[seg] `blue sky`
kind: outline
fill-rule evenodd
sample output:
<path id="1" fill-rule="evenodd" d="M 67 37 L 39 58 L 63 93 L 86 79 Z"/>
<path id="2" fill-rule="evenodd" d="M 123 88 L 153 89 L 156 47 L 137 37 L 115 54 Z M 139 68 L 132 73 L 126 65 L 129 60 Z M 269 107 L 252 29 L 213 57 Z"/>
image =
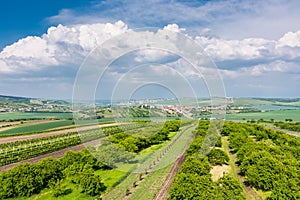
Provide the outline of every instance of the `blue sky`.
<path id="1" fill-rule="evenodd" d="M 58 0 L 49 1 L 31 0 L 27 1 L 19 0 L 13 0 L 9 1 L 1 1 L 1 8 L 0 16 L 2 20 L 0 22 L 0 34 L 1 38 L 0 43 L 0 47 L 1 49 L 7 45 L 9 45 L 17 41 L 21 38 L 31 35 L 40 35 L 46 31 L 50 25 L 55 25 L 55 23 L 50 23 L 47 19 L 47 17 L 57 15 L 60 10 L 68 8 L 69 9 L 81 7 L 89 6 L 90 4 L 88 0 L 66 0 L 62 1 Z"/>
<path id="2" fill-rule="evenodd" d="M 300 75 L 300 12 L 300 2 L 296 0 L 286 1 L 280 0 L 254 1 L 247 0 L 243 1 L 235 0 L 224 1 L 152 0 L 146 2 L 135 0 L 96 1 L 80 0 L 49 1 L 27 0 L 1 1 L 0 14 L 1 19 L 0 24 L 0 93 L 5 95 L 28 96 L 52 98 L 71 98 L 75 78 L 79 68 L 86 57 L 93 49 L 112 37 L 123 33 L 131 29 L 147 27 L 156 27 L 162 29 L 166 26 L 172 24 L 173 29 L 187 35 L 200 45 L 217 65 L 228 96 L 299 97 Z M 158 58 L 165 63 L 169 61 L 170 66 L 176 62 L 172 60 Z M 109 98 L 109 92 L 99 95 L 104 98 Z M 158 59 L 152 53 L 152 59 Z M 122 71 L 120 66 L 117 71 Z M 121 60 L 118 65 L 122 66 Z"/>

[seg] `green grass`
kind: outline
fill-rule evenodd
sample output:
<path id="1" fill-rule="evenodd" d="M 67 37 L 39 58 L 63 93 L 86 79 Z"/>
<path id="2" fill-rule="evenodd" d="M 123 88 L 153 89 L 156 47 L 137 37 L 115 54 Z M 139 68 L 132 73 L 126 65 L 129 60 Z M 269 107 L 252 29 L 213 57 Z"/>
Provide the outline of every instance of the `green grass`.
<path id="1" fill-rule="evenodd" d="M 134 192 L 128 199 L 133 200 L 149 200 L 154 198 L 156 194 L 160 189 L 163 184 L 165 179 L 166 179 L 169 174 L 170 170 L 171 172 L 172 165 L 168 165 L 167 167 L 160 169 L 154 171 L 149 174 L 136 188 Z"/>
<path id="2" fill-rule="evenodd" d="M 11 135 L 26 134 L 42 132 L 47 130 L 61 127 L 65 126 L 69 126 L 72 125 L 73 121 L 71 120 L 64 120 L 62 121 L 57 121 L 44 123 L 38 124 L 28 125 L 24 124 L 21 126 L 3 131 L 0 131 L 0 136 L 3 135 Z"/>
<path id="3" fill-rule="evenodd" d="M 54 119 L 52 118 L 59 119 L 64 119 L 73 118 L 73 114 L 71 113 L 60 113 L 42 112 L 3 112 L 5 113 L 0 113 L 0 120 L 15 120 L 34 119 Z"/>
<path id="4" fill-rule="evenodd" d="M 103 182 L 107 188 L 107 190 L 108 190 L 115 186 L 119 181 L 123 179 L 124 175 L 125 177 L 127 173 L 123 171 L 121 171 L 117 169 L 112 169 L 110 170 L 99 170 L 94 173 L 98 175 L 101 177 L 101 178 Z"/>
<path id="5" fill-rule="evenodd" d="M 252 119 L 257 120 L 262 118 L 266 120 L 274 119 L 277 120 L 283 121 L 288 118 L 293 119 L 293 121 L 300 121 L 300 110 L 278 110 L 274 111 L 264 112 L 246 113 L 230 114 L 225 115 L 226 119 L 227 120 L 242 120 L 244 117 L 246 120 L 250 120 Z"/>
<path id="6" fill-rule="evenodd" d="M 68 199 L 77 200 L 92 200 L 96 198 L 80 192 L 80 188 L 76 187 L 77 186 L 68 182 L 65 182 L 64 185 L 66 185 L 67 190 L 68 188 L 72 189 L 72 192 L 66 195 L 57 197 L 54 197 L 53 192 L 51 189 L 44 189 L 40 194 L 34 195 L 28 198 L 24 197 L 16 198 L 18 200 L 54 200 L 52 199 L 61 200 L 70 200 Z"/>

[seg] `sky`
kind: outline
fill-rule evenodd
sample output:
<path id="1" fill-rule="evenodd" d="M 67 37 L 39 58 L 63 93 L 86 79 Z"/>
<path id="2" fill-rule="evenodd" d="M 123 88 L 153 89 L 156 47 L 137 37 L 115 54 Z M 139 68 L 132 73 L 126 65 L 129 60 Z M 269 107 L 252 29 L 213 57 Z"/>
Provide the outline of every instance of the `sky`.
<path id="1" fill-rule="evenodd" d="M 1 1 L 0 14 L 1 19 L 0 24 L 0 94 L 6 95 L 63 99 L 71 99 L 81 69 L 96 49 L 100 49 L 112 42 L 114 37 L 123 36 L 129 31 L 139 32 L 143 29 L 148 30 L 142 37 L 138 36 L 140 40 L 149 38 L 149 31 L 158 37 L 162 33 L 166 34 L 171 31 L 184 35 L 202 48 L 206 56 L 212 61 L 206 64 L 214 63 L 218 70 L 217 76 L 222 82 L 226 96 L 243 97 L 299 97 L 300 79 L 300 0 L 268 0 L 264 1 L 252 0 L 203 1 L 189 0 L 151 0 L 147 1 L 131 0 L 98 1 L 94 0 L 54 0 L 50 1 L 28 0 Z M 128 92 L 132 95 L 149 98 L 157 96 L 165 97 L 167 92 L 179 96 L 189 95 L 185 87 L 179 88 L 179 82 L 172 82 L 180 78 L 195 88 L 203 88 L 196 95 L 205 96 L 210 94 L 214 87 L 206 74 L 205 69 L 195 78 L 195 72 L 188 62 L 181 57 L 168 50 L 167 43 L 164 50 L 146 50 L 136 46 L 134 38 L 130 45 L 140 49 L 130 54 L 115 58 L 114 62 L 103 77 L 98 77 L 99 82 L 95 93 L 97 98 L 109 99 L 112 95 L 112 91 L 127 92 L 126 87 L 135 90 Z M 166 80 L 161 85 L 161 89 L 154 89 L 142 92 L 140 87 L 142 83 L 150 84 L 152 78 L 156 88 L 158 80 Z M 183 46 L 173 51 L 189 51 L 188 47 Z M 108 50 L 111 55 L 114 50 Z M 176 45 L 181 45 L 177 40 Z M 120 44 L 114 46 L 120 48 Z M 174 93 L 173 88 L 178 89 Z"/>

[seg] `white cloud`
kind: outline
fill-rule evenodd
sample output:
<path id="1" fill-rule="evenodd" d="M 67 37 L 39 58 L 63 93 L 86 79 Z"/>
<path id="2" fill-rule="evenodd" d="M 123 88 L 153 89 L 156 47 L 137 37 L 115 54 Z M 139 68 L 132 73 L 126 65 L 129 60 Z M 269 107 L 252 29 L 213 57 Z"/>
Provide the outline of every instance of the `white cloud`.
<path id="1" fill-rule="evenodd" d="M 299 64 L 292 62 L 286 62 L 281 60 L 277 60 L 266 64 L 261 64 L 255 65 L 251 67 L 242 67 L 237 70 L 229 70 L 221 69 L 220 72 L 223 76 L 225 78 L 233 78 L 245 76 L 262 76 L 266 74 L 276 72 L 281 74 L 292 73 L 290 74 L 295 74 L 300 73 L 300 69 Z"/>
<path id="2" fill-rule="evenodd" d="M 176 24 L 169 24 L 163 28 L 163 30 L 167 30 L 177 32 L 184 32 L 187 30 L 184 28 L 178 28 L 180 27 Z"/>
<path id="3" fill-rule="evenodd" d="M 191 1 L 163 0 L 159 1 L 155 0 L 142 1 L 138 0 L 119 0 L 111 1 L 105 0 L 98 3 L 94 3 L 87 9 L 73 9 L 75 10 L 65 9 L 61 10 L 58 15 L 49 18 L 49 22 L 56 23 L 73 24 L 102 22 L 113 21 L 121 19 L 132 27 L 138 28 L 145 27 L 161 27 L 169 23 L 174 23 L 186 28 L 195 33 L 200 33 L 201 31 L 210 29 L 212 34 L 227 39 L 242 39 L 252 37 L 262 37 L 270 39 L 277 39 L 286 32 L 299 30 L 300 26 L 299 22 L 300 14 L 299 10 L 300 2 L 297 0 L 268 0 L 264 1 L 252 0 L 202 1 Z"/>
<path id="4" fill-rule="evenodd" d="M 0 53 L 0 73 L 2 82 L 6 82 L 2 78 L 8 74 L 13 76 L 17 80 L 31 82 L 27 80 L 35 80 L 38 82 L 58 82 L 62 85 L 67 82 L 68 90 L 72 87 L 70 77 L 74 78 L 76 71 L 89 52 L 112 37 L 128 31 L 132 33 L 136 33 L 135 31 L 129 30 L 127 25 L 120 21 L 113 24 L 109 23 L 82 24 L 65 26 L 61 25 L 54 27 L 50 27 L 47 32 L 40 37 L 34 36 L 28 36 L 11 45 L 4 48 Z M 294 77 L 290 80 L 299 80 L 300 69 L 299 65 L 300 53 L 300 31 L 294 32 L 288 32 L 278 39 L 274 40 L 256 37 L 243 39 L 229 39 L 219 38 L 210 34 L 194 37 L 194 40 L 211 56 L 213 60 L 222 63 L 233 61 L 237 62 L 235 68 L 229 65 L 226 69 L 220 69 L 220 74 L 227 80 L 239 79 L 242 83 L 243 79 L 256 78 L 261 79 L 266 76 L 270 77 L 270 74 L 283 75 L 285 78 Z M 175 24 L 170 24 L 155 32 L 147 31 L 141 37 L 138 33 L 136 38 L 129 38 L 124 44 L 128 43 L 133 45 L 129 49 L 136 50 L 131 58 L 131 62 L 138 64 L 150 62 L 161 64 L 171 68 L 184 77 L 201 79 L 206 78 L 217 71 L 211 69 L 199 68 L 199 71 L 195 70 L 191 65 L 178 56 L 174 56 L 174 52 L 183 52 L 191 58 L 195 54 L 194 49 L 190 49 L 184 46 L 185 41 L 180 40 L 174 35 L 170 34 L 169 40 L 174 42 L 169 44 L 165 40 L 169 31 L 173 31 L 186 34 L 186 30 Z M 158 67 L 149 72 L 148 76 L 152 75 L 161 79 L 169 75 L 173 79 L 171 71 L 163 70 Z M 122 62 L 118 65 L 110 76 L 116 79 L 122 75 L 126 66 L 122 66 Z M 115 47 L 121 47 L 122 43 L 122 38 L 115 43 Z M 138 76 L 135 74 L 129 78 L 143 78 L 143 76 Z M 151 50 L 151 46 L 159 46 L 160 48 Z M 108 55 L 114 57 L 114 49 Z M 149 45 L 149 49 L 144 49 L 145 45 Z M 12 75 L 24 73 L 18 77 Z M 202 32 L 210 32 L 209 28 Z M 67 80 L 62 78 L 63 76 L 68 77 Z M 48 72 L 54 73 L 49 76 Z M 141 74 L 148 72 L 144 71 Z M 247 63 L 246 65 L 240 63 Z"/>
<path id="5" fill-rule="evenodd" d="M 195 39 L 213 59 L 217 61 L 234 60 L 238 59 L 241 60 L 256 60 L 254 59 L 272 60 L 277 58 L 284 59 L 295 59 L 300 57 L 300 31 L 295 32 L 290 32 L 285 34 L 277 40 L 269 40 L 261 38 L 250 38 L 239 40 L 227 40 L 214 37 L 210 37 L 198 36 Z"/>
<path id="6" fill-rule="evenodd" d="M 0 54 L 0 72 L 5 73 L 20 73 L 28 71 L 36 71 L 53 66 L 62 66 L 79 65 L 87 54 L 94 48 L 98 46 L 106 40 L 127 30 L 127 25 L 120 21 L 119 21 L 114 24 L 109 23 L 103 24 L 92 24 L 69 26 L 58 25 L 57 27 L 50 27 L 47 32 L 40 37 L 34 36 L 28 36 L 11 45 L 4 48 Z"/>
<path id="7" fill-rule="evenodd" d="M 289 32 L 285 34 L 284 35 L 284 36 L 279 39 L 278 46 L 283 46 L 296 47 L 300 47 L 300 31 L 296 31 L 298 32 Z"/>

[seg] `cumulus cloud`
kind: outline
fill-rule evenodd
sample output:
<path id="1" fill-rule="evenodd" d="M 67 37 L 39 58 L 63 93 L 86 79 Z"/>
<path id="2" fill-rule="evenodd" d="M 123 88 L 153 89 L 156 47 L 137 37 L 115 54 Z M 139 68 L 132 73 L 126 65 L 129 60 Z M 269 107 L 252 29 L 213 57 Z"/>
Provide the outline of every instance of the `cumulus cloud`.
<path id="1" fill-rule="evenodd" d="M 271 60 L 275 58 L 290 59 L 295 59 L 300 57 L 300 31 L 295 32 L 290 32 L 284 35 L 278 40 L 269 40 L 261 38 L 250 38 L 239 40 L 227 40 L 219 38 L 213 37 L 209 37 L 197 36 L 195 39 L 205 50 L 210 56 L 217 61 L 232 60 L 238 59 L 241 60 L 251 60 L 258 59 Z"/>
<path id="2" fill-rule="evenodd" d="M 109 23 L 103 24 L 92 24 L 69 26 L 58 25 L 57 27 L 50 27 L 47 32 L 40 37 L 34 36 L 28 36 L 11 45 L 4 48 L 0 53 L 0 72 L 5 73 L 23 73 L 29 71 L 38 71 L 51 66 L 63 66 L 65 67 L 73 65 L 79 65 L 87 54 L 94 48 L 98 46 L 106 40 L 127 30 L 127 25 L 120 21 L 113 24 Z"/>
<path id="3" fill-rule="evenodd" d="M 184 77 L 188 77 L 191 79 L 203 79 L 215 74 L 216 70 L 200 67 L 198 72 L 186 60 L 173 52 L 179 52 L 193 59 L 194 49 L 190 49 L 185 45 L 187 41 L 180 41 L 177 36 L 183 34 L 198 43 L 213 60 L 219 63 L 225 63 L 229 61 L 237 61 L 238 67 L 229 66 L 220 68 L 219 73 L 226 79 L 235 79 L 243 77 L 263 77 L 267 74 L 285 74 L 285 78 L 289 74 L 300 74 L 299 62 L 300 56 L 300 31 L 288 32 L 277 39 L 254 38 L 238 39 L 233 40 L 221 38 L 208 34 L 201 35 L 194 37 L 187 35 L 186 30 L 175 24 L 170 24 L 156 31 L 147 31 L 141 37 L 138 33 L 136 38 L 128 38 L 128 41 L 117 40 L 114 47 L 118 48 L 127 43 L 132 44 L 132 47 L 126 47 L 126 48 L 135 50 L 132 55 L 119 60 L 115 63 L 115 68 L 110 73 L 111 77 L 116 79 L 126 72 L 126 67 L 131 64 L 136 66 L 145 63 L 157 63 L 171 68 Z M 60 86 L 65 84 L 70 88 L 72 85 L 72 81 L 64 79 L 66 76 L 74 78 L 77 70 L 87 55 L 95 48 L 104 44 L 104 42 L 113 37 L 121 34 L 127 31 L 133 34 L 138 32 L 130 29 L 124 22 L 119 21 L 115 23 L 104 23 L 67 25 L 59 25 L 54 27 L 50 27 L 46 33 L 41 36 L 28 36 L 11 45 L 4 48 L 0 53 L 0 73 L 1 81 L 7 75 L 15 76 L 10 80 L 20 80 L 20 82 L 28 82 L 28 80 L 34 79 L 38 82 L 59 82 L 61 79 Z M 151 70 L 153 77 L 157 71 L 160 78 L 168 75 L 172 75 L 171 71 L 164 71 L 158 67 Z M 115 51 L 113 50 L 106 55 L 113 57 Z M 173 42 L 169 43 L 165 42 L 166 37 Z M 156 49 L 151 47 L 151 45 L 160 47 Z M 149 49 L 141 48 L 149 45 Z M 211 32 L 208 28 L 204 33 Z M 177 33 L 172 35 L 169 31 Z M 92 69 L 90 72 L 96 75 Z M 245 62 L 250 64 L 245 66 Z"/>
<path id="4" fill-rule="evenodd" d="M 69 26 L 59 25 L 55 27 L 50 27 L 47 32 L 40 37 L 34 36 L 28 36 L 11 45 L 4 48 L 0 54 L 0 73 L 24 73 L 32 71 L 37 71 L 54 66 L 69 67 L 74 66 L 78 67 L 91 50 L 100 45 L 105 41 L 128 30 L 126 23 L 119 21 L 113 24 L 109 23 L 84 24 Z M 296 32 L 289 32 L 285 34 L 277 40 L 269 40 L 261 38 L 250 38 L 239 40 L 227 40 L 215 37 L 201 36 L 196 36 L 195 41 L 211 56 L 213 60 L 219 62 L 231 60 L 244 60 L 248 61 L 262 59 L 274 66 L 280 66 L 276 60 L 280 60 L 284 63 L 299 59 L 300 55 L 300 31 Z M 169 52 L 163 50 L 146 49 L 135 52 L 134 59 L 137 62 L 175 62 L 179 57 Z M 185 34 L 185 29 L 181 28 L 176 24 L 169 24 L 155 34 L 164 36 L 164 31 L 172 31 Z M 260 64 L 259 67 L 253 68 L 253 75 L 259 74 L 263 68 Z M 166 46 L 166 49 L 180 48 L 180 40 L 177 47 Z M 153 33 L 149 32 L 147 37 L 151 37 Z M 135 38 L 138 40 L 144 40 L 147 38 Z M 136 41 L 132 41 L 133 47 Z M 233 74 L 230 71 L 225 73 Z M 240 66 L 242 71 L 244 66 Z"/>
<path id="5" fill-rule="evenodd" d="M 271 73 L 290 74 L 296 74 L 300 73 L 300 69 L 298 64 L 294 62 L 288 62 L 281 60 L 275 60 L 275 61 L 265 64 L 260 64 L 249 67 L 242 67 L 237 70 L 233 70 L 221 69 L 220 71 L 224 78 L 234 78 L 239 77 L 252 76 L 256 77 Z"/>

